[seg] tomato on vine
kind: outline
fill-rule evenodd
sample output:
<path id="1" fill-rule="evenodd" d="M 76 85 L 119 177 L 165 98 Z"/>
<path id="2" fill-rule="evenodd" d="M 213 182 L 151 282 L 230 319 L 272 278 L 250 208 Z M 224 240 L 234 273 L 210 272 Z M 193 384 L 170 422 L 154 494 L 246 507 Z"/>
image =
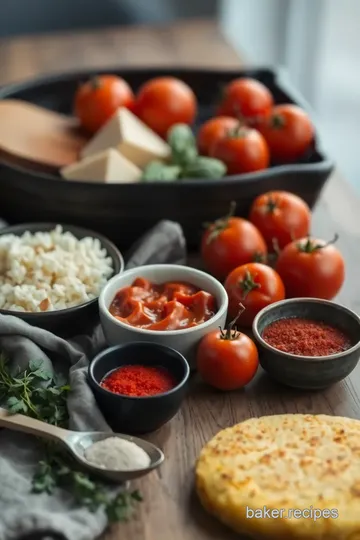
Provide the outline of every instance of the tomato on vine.
<path id="1" fill-rule="evenodd" d="M 279 247 L 282 248 L 292 241 L 307 236 L 310 230 L 311 216 L 311 212 L 309 207 L 306 202 L 296 195 L 285 191 L 273 191 L 261 195 L 256 198 L 253 203 L 250 210 L 249 219 L 260 231 L 265 239 L 270 250 L 274 247 L 274 240 Z"/>
<path id="2" fill-rule="evenodd" d="M 123 107 L 132 109 L 134 104 L 134 95 L 128 83 L 123 79 L 114 75 L 99 75 L 82 84 L 76 92 L 74 104 L 75 114 L 78 118 L 83 128 L 91 134 L 96 133 L 114 114 L 118 108 Z"/>
<path id="3" fill-rule="evenodd" d="M 314 138 L 315 134 L 314 127 L 307 113 L 297 106 L 289 104 L 275 106 L 270 116 L 264 122 L 260 123 L 259 128 L 268 144 L 272 158 L 275 162 L 282 163 L 286 163 L 296 161 L 302 157 L 309 148 Z"/>
<path id="4" fill-rule="evenodd" d="M 251 125 L 255 124 L 269 116 L 273 105 L 273 97 L 270 91 L 264 84 L 257 80 L 249 78 L 239 78 L 232 81 L 225 87 L 222 101 L 218 110 L 218 115 L 232 116 Z"/>
<path id="5" fill-rule="evenodd" d="M 257 371 L 259 363 L 257 348 L 252 340 L 245 334 L 238 331 L 235 326 L 238 317 L 236 317 L 228 326 L 225 330 L 221 329 L 212 331 L 203 338 L 197 350 L 197 368 L 203 380 L 208 384 L 220 390 L 227 391 L 239 389 L 248 384 L 254 377 Z M 240 313 L 245 308 L 241 307 Z"/>
<path id="6" fill-rule="evenodd" d="M 234 217 L 236 205 L 233 201 L 228 215 L 219 219 L 208 225 L 202 239 L 201 248 L 201 252 L 202 258 L 208 270 L 216 277 L 223 281 L 229 273 L 235 268 L 243 264 L 257 260 L 266 260 L 267 254 L 267 249 L 265 241 L 258 229 L 249 221 L 238 217 Z"/>
<path id="7" fill-rule="evenodd" d="M 140 89 L 137 95 L 135 107 L 135 112 L 143 122 L 162 137 L 166 138 L 170 128 L 174 125 L 179 123 L 190 124 L 194 122 L 197 111 L 197 100 L 195 95 L 191 88 L 183 81 L 174 77 L 158 77 L 146 82 Z"/>
<path id="8" fill-rule="evenodd" d="M 258 312 L 270 304 L 285 299 L 285 288 L 282 280 L 278 273 L 269 266 L 259 263 L 250 263 L 241 266 L 232 271 L 227 278 L 224 285 L 228 295 L 229 303 L 228 312 L 230 317 L 234 317 L 238 310 L 239 303 L 243 304 L 245 308 L 244 312 L 239 316 L 238 321 L 239 325 L 245 327 L 251 327 L 253 321 Z"/>
<path id="9" fill-rule="evenodd" d="M 258 130 L 238 124 L 237 128 L 216 141 L 210 151 L 211 156 L 225 163 L 228 175 L 242 174 L 254 172 L 266 169 L 269 165 L 270 161 L 270 155 L 268 146 L 264 138 Z"/>
<path id="10" fill-rule="evenodd" d="M 334 239 L 329 242 L 309 237 L 288 244 L 280 254 L 277 261 L 276 268 L 284 283 L 286 290 L 287 297 L 311 297 L 329 300 L 333 299 L 340 290 L 343 284 L 345 277 L 345 265 L 344 260 L 339 250 L 333 245 L 338 239 L 337 234 Z"/>

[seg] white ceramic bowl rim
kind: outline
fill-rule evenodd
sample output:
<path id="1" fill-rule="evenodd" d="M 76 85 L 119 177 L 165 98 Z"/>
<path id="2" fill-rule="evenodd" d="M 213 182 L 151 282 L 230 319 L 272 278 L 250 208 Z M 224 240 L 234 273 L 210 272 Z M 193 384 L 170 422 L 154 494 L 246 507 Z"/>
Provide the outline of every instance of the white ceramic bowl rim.
<path id="1" fill-rule="evenodd" d="M 221 318 L 223 314 L 227 311 L 228 305 L 228 299 L 227 294 L 222 284 L 209 274 L 197 269 L 183 265 L 169 264 L 156 264 L 141 266 L 127 270 L 120 274 L 116 275 L 109 280 L 102 290 L 99 297 L 99 307 L 103 314 L 114 324 L 129 331 L 150 335 L 159 335 L 174 336 L 191 333 L 209 326 L 213 325 L 214 321 Z M 213 289 L 216 289 L 221 300 L 218 310 L 210 319 L 193 327 L 175 330 L 152 330 L 144 328 L 139 328 L 122 322 L 111 315 L 105 303 L 105 296 L 107 290 L 114 282 L 121 281 L 131 275 L 142 277 L 142 272 L 150 269 L 156 271 L 157 269 L 170 271 L 168 280 L 171 280 L 171 271 L 180 268 L 189 275 L 188 283 L 191 283 L 191 276 L 196 276 L 204 278 L 211 284 Z"/>
<path id="2" fill-rule="evenodd" d="M 298 360 L 311 361 L 322 361 L 338 359 L 344 357 L 360 348 L 360 338 L 357 343 L 347 350 L 334 354 L 322 356 L 303 356 L 285 352 L 275 348 L 264 340 L 258 330 L 259 321 L 262 317 L 265 314 L 281 305 L 293 303 L 295 305 L 301 303 L 320 303 L 329 306 L 329 308 L 338 309 L 345 312 L 358 321 L 360 331 L 360 317 L 355 312 L 343 305 L 332 301 L 309 297 L 305 297 L 303 298 L 294 298 L 282 300 L 269 305 L 262 309 L 256 316 L 253 322 L 252 329 L 253 333 L 256 338 L 263 346 L 269 350 L 287 358 L 293 358 Z"/>

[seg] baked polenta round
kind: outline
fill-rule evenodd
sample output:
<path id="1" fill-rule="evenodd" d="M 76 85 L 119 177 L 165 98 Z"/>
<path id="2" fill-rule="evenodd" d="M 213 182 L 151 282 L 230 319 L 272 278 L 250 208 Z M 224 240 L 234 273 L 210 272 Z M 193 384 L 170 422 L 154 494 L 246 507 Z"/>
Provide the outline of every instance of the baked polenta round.
<path id="1" fill-rule="evenodd" d="M 286 540 L 360 540 L 360 421 L 339 417 L 294 414 L 271 416 L 250 419 L 218 433 L 202 450 L 196 465 L 196 490 L 205 509 L 237 532 L 259 539 Z"/>

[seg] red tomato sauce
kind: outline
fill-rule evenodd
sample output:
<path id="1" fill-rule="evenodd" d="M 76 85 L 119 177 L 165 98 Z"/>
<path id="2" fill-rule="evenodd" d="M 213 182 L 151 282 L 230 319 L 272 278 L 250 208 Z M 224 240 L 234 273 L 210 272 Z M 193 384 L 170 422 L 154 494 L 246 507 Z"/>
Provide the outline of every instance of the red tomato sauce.
<path id="1" fill-rule="evenodd" d="M 137 278 L 132 284 L 119 290 L 116 294 L 109 308 L 109 312 L 117 319 L 132 326 L 145 329 L 163 331 L 190 328 L 198 325 L 210 319 L 217 311 L 216 300 L 214 296 L 190 284 L 181 282 L 168 282 L 161 284 L 154 284 L 143 278 Z"/>

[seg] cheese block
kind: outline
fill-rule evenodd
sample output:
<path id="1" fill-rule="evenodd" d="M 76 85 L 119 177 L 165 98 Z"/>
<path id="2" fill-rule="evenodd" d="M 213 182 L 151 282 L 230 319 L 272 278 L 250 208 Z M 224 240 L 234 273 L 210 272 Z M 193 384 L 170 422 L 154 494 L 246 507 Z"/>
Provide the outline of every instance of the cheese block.
<path id="1" fill-rule="evenodd" d="M 170 149 L 166 142 L 142 122 L 132 113 L 127 108 L 120 108 L 110 120 L 101 128 L 84 148 L 80 156 L 84 158 L 104 150 L 111 148 L 117 149 L 120 153 L 141 169 L 145 168 L 148 163 L 155 160 L 166 161 L 170 156 Z"/>
<path id="2" fill-rule="evenodd" d="M 107 149 L 66 167 L 61 170 L 61 174 L 66 180 L 71 180 L 106 183 L 134 183 L 139 181 L 142 175 L 142 171 L 136 166 L 117 151 L 113 149 Z"/>

